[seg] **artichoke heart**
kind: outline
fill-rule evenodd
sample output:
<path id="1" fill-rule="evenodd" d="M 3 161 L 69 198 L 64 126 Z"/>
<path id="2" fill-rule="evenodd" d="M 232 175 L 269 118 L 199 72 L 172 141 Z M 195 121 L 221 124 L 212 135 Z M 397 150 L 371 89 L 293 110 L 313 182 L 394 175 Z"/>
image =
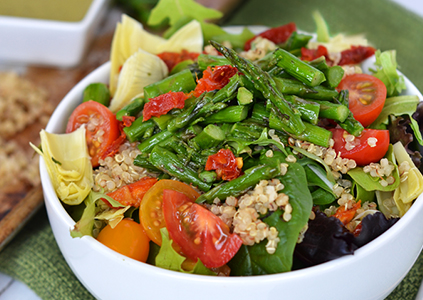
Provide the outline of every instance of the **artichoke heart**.
<path id="1" fill-rule="evenodd" d="M 118 111 L 131 101 L 133 98 L 142 96 L 144 87 L 161 80 L 168 75 L 168 69 L 165 63 L 157 56 L 149 53 L 141 49 L 140 49 L 130 57 L 124 64 L 120 73 L 119 79 L 116 92 L 111 102 L 109 109 L 114 113 Z"/>
<path id="2" fill-rule="evenodd" d="M 40 131 L 41 145 L 42 150 L 31 144 L 34 150 L 42 156 L 44 160 L 51 180 L 54 188 L 59 198 L 65 203 L 69 205 L 78 205 L 84 200 L 91 190 L 93 183 L 93 172 L 88 151 L 86 142 L 85 127 L 83 126 L 73 132 L 68 134 L 57 134 L 49 133 L 44 130 Z"/>
<path id="3" fill-rule="evenodd" d="M 121 23 L 118 23 L 113 37 L 111 52 L 111 67 L 109 84 L 110 88 L 110 92 L 113 97 L 117 91 L 120 69 L 129 58 L 140 49 L 155 55 L 165 51 L 172 52 L 179 52 L 184 49 L 190 52 L 196 52 L 201 53 L 203 44 L 203 37 L 200 23 L 194 20 L 185 25 L 176 32 L 167 40 L 159 36 L 149 33 L 143 28 L 142 24 L 123 13 Z"/>
<path id="4" fill-rule="evenodd" d="M 419 170 L 417 169 L 401 142 L 397 142 L 393 147 L 394 154 L 398 164 L 399 165 L 404 162 L 407 162 L 409 166 L 408 175 L 401 174 L 401 182 L 398 187 L 394 193 L 394 199 L 400 211 L 401 216 L 408 210 L 411 205 L 411 202 L 417 198 L 423 191 L 423 177 Z M 405 180 L 402 179 L 407 176 Z"/>

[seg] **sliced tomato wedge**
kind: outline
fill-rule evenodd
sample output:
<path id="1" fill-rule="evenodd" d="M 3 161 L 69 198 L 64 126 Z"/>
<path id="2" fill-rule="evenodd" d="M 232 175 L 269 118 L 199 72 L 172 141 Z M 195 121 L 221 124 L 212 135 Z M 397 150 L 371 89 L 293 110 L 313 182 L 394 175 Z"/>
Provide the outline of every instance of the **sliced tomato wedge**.
<path id="1" fill-rule="evenodd" d="M 354 118 L 358 121 L 365 127 L 370 125 L 379 115 L 385 103 L 387 91 L 383 82 L 379 79 L 371 75 L 365 74 L 351 74 L 353 75 L 346 76 L 340 83 L 337 88 L 338 91 L 343 90 L 349 90 L 349 108 L 353 114 Z"/>
<path id="2" fill-rule="evenodd" d="M 67 124 L 66 133 L 69 133 L 74 131 L 82 125 L 86 125 L 86 137 L 89 155 L 91 156 L 91 162 L 94 168 L 99 165 L 98 161 L 102 156 L 110 145 L 118 138 L 120 133 L 119 128 L 119 124 L 114 114 L 105 106 L 97 102 L 90 100 L 79 105 L 72 113 Z"/>
<path id="3" fill-rule="evenodd" d="M 339 128 L 331 129 L 333 134 L 334 144 L 334 149 L 341 157 L 355 160 L 358 166 L 362 166 L 367 165 L 373 162 L 379 162 L 381 158 L 383 158 L 389 147 L 389 131 L 387 130 L 364 129 L 360 136 L 356 137 L 352 142 L 347 143 L 345 139 L 349 133 L 343 129 Z"/>
<path id="4" fill-rule="evenodd" d="M 183 253 L 192 260 L 197 261 L 198 258 L 207 268 L 217 268 L 226 264 L 237 252 L 242 244 L 242 240 L 237 234 L 231 233 L 229 227 L 218 217 L 204 207 L 191 201 L 185 194 L 172 190 L 163 190 L 163 211 L 167 229 L 172 240 L 179 245 Z"/>
<path id="5" fill-rule="evenodd" d="M 203 71 L 203 77 L 197 82 L 197 86 L 193 92 L 195 97 L 199 97 L 202 93 L 223 88 L 227 84 L 229 83 L 230 78 L 236 74 L 238 69 L 229 65 L 222 65 L 224 66 L 207 67 L 207 69 Z"/>
<path id="6" fill-rule="evenodd" d="M 139 217 L 142 224 L 147 234 L 152 241 L 161 247 L 162 240 L 161 237 L 160 229 L 166 226 L 162 211 L 163 193 L 164 189 L 174 190 L 184 194 L 193 202 L 201 195 L 190 186 L 181 182 L 173 180 L 160 180 L 150 188 L 144 196 L 140 206 Z"/>
<path id="7" fill-rule="evenodd" d="M 147 191 L 157 182 L 157 178 L 149 177 L 147 176 L 142 178 L 138 181 L 128 185 L 126 185 L 114 191 L 107 194 L 109 196 L 120 203 L 124 206 L 128 206 L 129 205 L 135 207 L 139 207 L 142 200 Z M 104 202 L 110 206 L 107 200 L 103 199 Z"/>
<path id="8" fill-rule="evenodd" d="M 278 45 L 286 42 L 293 32 L 297 30 L 296 28 L 296 24 L 292 22 L 281 26 L 272 28 L 265 31 L 248 40 L 245 44 L 244 46 L 244 50 L 247 51 L 251 49 L 251 44 L 253 40 L 260 36 L 269 40 Z"/>

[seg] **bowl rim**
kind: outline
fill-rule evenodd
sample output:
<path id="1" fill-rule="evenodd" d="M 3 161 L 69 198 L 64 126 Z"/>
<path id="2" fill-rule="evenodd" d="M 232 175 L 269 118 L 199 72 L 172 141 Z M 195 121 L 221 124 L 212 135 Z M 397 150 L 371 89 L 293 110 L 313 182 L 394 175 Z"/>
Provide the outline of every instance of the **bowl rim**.
<path id="1" fill-rule="evenodd" d="M 29 27 L 37 29 L 50 29 L 52 28 L 68 30 L 77 28 L 81 27 L 81 28 L 85 27 L 89 24 L 95 19 L 97 14 L 101 9 L 104 4 L 109 2 L 111 0 L 93 0 L 89 7 L 84 16 L 81 20 L 77 21 L 64 21 L 32 18 L 13 16 L 0 15 L 0 25 L 7 26 L 24 27 Z"/>
<path id="2" fill-rule="evenodd" d="M 196 274 L 188 274 L 165 269 L 137 261 L 116 252 L 105 246 L 89 235 L 81 238 L 82 242 L 86 243 L 91 247 L 107 256 L 108 259 L 123 260 L 130 262 L 132 268 L 147 270 L 161 276 L 170 277 L 176 277 L 192 281 L 204 281 L 220 283 L 227 282 L 232 284 L 249 282 L 252 281 L 257 282 L 263 280 L 282 280 L 285 278 L 308 277 L 317 276 L 323 272 L 330 271 L 331 269 L 346 268 L 355 263 L 358 259 L 378 250 L 389 244 L 389 240 L 410 224 L 415 217 L 423 211 L 423 193 L 417 197 L 417 198 L 407 213 L 385 232 L 378 237 L 367 244 L 354 251 L 354 255 L 348 255 L 317 265 L 297 270 L 281 273 L 251 276 L 232 276 L 228 277 L 210 276 L 200 276 Z M 69 108 L 69 103 L 74 102 L 75 97 L 80 97 L 82 100 L 82 93 L 83 89 L 96 78 L 108 78 L 110 66 L 110 61 L 100 66 L 89 74 L 70 90 L 57 107 L 51 117 L 46 127 L 46 131 L 51 132 L 60 133 L 57 128 L 52 128 L 54 123 L 56 127 L 59 122 L 63 122 L 62 113 Z M 75 221 L 71 218 L 58 198 L 54 190 L 42 157 L 40 155 L 40 169 L 41 179 L 45 195 L 45 199 L 52 207 L 57 217 L 70 229 L 75 225 Z M 419 90 L 411 82 L 405 75 L 404 77 L 405 83 L 407 87 L 406 94 L 417 95 L 422 102 L 423 97 Z M 369 60 L 372 63 L 373 58 Z"/>

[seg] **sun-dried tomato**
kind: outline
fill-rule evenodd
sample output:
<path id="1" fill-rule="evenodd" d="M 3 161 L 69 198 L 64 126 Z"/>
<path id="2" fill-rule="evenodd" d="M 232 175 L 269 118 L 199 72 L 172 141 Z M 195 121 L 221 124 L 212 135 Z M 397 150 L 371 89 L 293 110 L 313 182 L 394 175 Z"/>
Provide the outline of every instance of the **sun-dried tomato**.
<path id="1" fill-rule="evenodd" d="M 205 170 L 209 171 L 212 170 L 216 170 L 216 173 L 219 178 L 230 181 L 240 176 L 242 170 L 239 168 L 235 157 L 231 150 L 227 149 L 221 149 L 215 154 L 209 156 L 206 163 Z"/>
<path id="2" fill-rule="evenodd" d="M 120 134 L 117 139 L 116 139 L 106 148 L 104 152 L 101 156 L 102 157 L 99 158 L 104 159 L 109 156 L 113 156 L 117 153 L 118 153 L 120 147 L 126 140 L 126 134 L 123 129 L 123 128 L 131 126 L 131 125 L 135 119 L 135 117 L 131 116 L 122 116 L 122 121 L 118 121 L 119 130 Z"/>
<path id="3" fill-rule="evenodd" d="M 159 117 L 167 113 L 174 108 L 180 108 L 180 109 L 184 108 L 185 100 L 189 97 L 185 93 L 181 92 L 168 92 L 168 93 L 158 96 L 154 98 L 150 98 L 148 103 L 145 104 L 143 112 L 143 121 L 149 120 L 152 116 Z"/>
<path id="4" fill-rule="evenodd" d="M 338 64 L 339 65 L 356 64 L 360 63 L 367 58 L 371 56 L 375 53 L 376 49 L 372 47 L 362 46 L 351 46 L 351 48 L 343 51 L 341 53 L 341 58 Z"/>
<path id="5" fill-rule="evenodd" d="M 328 51 L 326 47 L 322 45 L 319 45 L 317 49 L 310 49 L 303 47 L 301 49 L 301 60 L 307 61 L 311 61 L 320 57 L 323 56 L 326 58 L 326 61 L 330 61 Z"/>
<path id="6" fill-rule="evenodd" d="M 247 51 L 251 49 L 251 44 L 253 40 L 259 36 L 260 36 L 269 40 L 276 44 L 280 44 L 285 43 L 294 31 L 296 31 L 296 24 L 292 22 L 281 26 L 269 29 L 255 36 L 247 41 L 244 46 L 244 50 Z"/>
<path id="7" fill-rule="evenodd" d="M 338 218 L 341 222 L 345 225 L 351 221 L 354 217 L 356 212 L 361 206 L 361 200 L 360 200 L 354 204 L 350 209 L 346 209 L 344 205 L 339 207 L 334 215 L 334 217 Z"/>
<path id="8" fill-rule="evenodd" d="M 222 66 L 216 66 L 212 68 L 210 66 L 205 70 L 203 72 L 203 76 L 199 81 L 198 79 L 197 85 L 194 91 L 194 96 L 197 97 L 201 95 L 202 93 L 222 88 L 230 82 L 230 78 L 236 74 L 238 70 L 236 68 L 229 65 L 224 65 Z"/>
<path id="9" fill-rule="evenodd" d="M 167 66 L 170 72 L 173 68 L 175 66 L 179 63 L 185 60 L 192 59 L 190 60 L 196 61 L 200 53 L 192 52 L 188 52 L 188 51 L 184 49 L 180 52 L 163 52 L 157 55 L 158 56 L 164 61 Z"/>

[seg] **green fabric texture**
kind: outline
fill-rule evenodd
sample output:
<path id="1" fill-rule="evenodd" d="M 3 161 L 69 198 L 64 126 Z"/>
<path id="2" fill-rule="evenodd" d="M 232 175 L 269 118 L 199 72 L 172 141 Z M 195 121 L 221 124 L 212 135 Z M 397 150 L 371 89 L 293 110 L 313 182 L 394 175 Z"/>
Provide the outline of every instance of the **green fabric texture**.
<path id="1" fill-rule="evenodd" d="M 365 33 L 368 40 L 382 50 L 396 49 L 398 62 L 402 71 L 422 92 L 423 88 L 423 68 L 416 67 L 422 65 L 422 57 L 420 53 L 423 48 L 423 39 L 420 34 L 423 27 L 423 19 L 401 8 L 388 0 L 306 0 L 298 1 L 274 0 L 250 0 L 242 3 L 239 8 L 225 21 L 224 25 L 243 25 L 247 24 L 275 26 L 284 24 L 292 21 L 296 22 L 298 28 L 308 31 L 314 31 L 315 27 L 311 15 L 312 11 L 317 9 L 321 12 L 331 29 L 332 35 L 338 32 L 355 33 Z M 90 294 L 77 279 L 63 258 L 53 236 L 43 207 L 0 254 L 0 271 L 9 275 L 25 283 L 43 299 L 93 299 Z M 405 278 L 387 299 L 415 299 L 423 276 L 423 255 L 420 256 L 416 263 Z"/>

